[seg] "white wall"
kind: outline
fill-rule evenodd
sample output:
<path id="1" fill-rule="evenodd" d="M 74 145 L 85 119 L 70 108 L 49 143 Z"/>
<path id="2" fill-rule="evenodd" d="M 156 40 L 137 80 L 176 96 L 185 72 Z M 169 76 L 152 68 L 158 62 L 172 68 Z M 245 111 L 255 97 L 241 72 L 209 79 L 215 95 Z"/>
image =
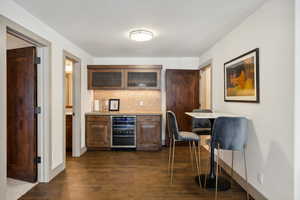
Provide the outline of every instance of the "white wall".
<path id="1" fill-rule="evenodd" d="M 299 200 L 300 198 L 300 133 L 299 135 L 300 129 L 300 78 L 299 80 L 300 74 L 300 11 L 300 0 L 296 0 L 295 3 L 295 41 L 295 93 L 295 121 L 294 126 L 295 124 L 294 137 L 294 160 L 295 158 L 294 173 L 295 173 L 294 178 L 295 183 L 294 186 L 294 190 L 295 200 Z"/>
<path id="2" fill-rule="evenodd" d="M 0 196 L 2 197 L 6 195 L 6 162 L 6 134 L 5 134 L 7 129 L 6 128 L 6 98 L 1 97 L 3 98 L 0 98 Z M 6 62 L 4 59 L 0 59 L 0 90 L 1 94 L 6 94 L 6 67 L 2 67 L 2 66 L 6 66 Z M 0 22 L 0 58 L 6 57 L 5 56 L 7 52 L 2 50 L 6 50 L 6 43 L 5 36 L 6 38 L 5 26 Z"/>
<path id="3" fill-rule="evenodd" d="M 209 59 L 213 59 L 213 108 L 217 110 L 245 115 L 251 119 L 250 133 L 247 150 L 246 149 L 248 168 L 249 182 L 270 200 L 293 200 L 293 126 L 294 68 L 294 0 L 269 0 L 264 5 L 204 54 L 200 57 L 200 63 L 205 62 Z M 224 76 L 223 67 L 224 63 L 257 47 L 260 48 L 260 83 L 261 101 L 259 104 L 243 103 L 227 103 L 223 101 L 224 88 Z M 241 154 L 236 157 L 235 167 L 239 174 L 244 175 L 244 169 Z M 223 159 L 230 164 L 231 162 L 231 153 L 225 153 Z M 263 184 L 259 184 L 257 177 L 260 172 L 264 175 L 264 180 Z"/>
<path id="4" fill-rule="evenodd" d="M 182 58 L 160 58 L 156 57 L 140 58 L 129 58 L 125 57 L 123 58 L 95 58 L 94 60 L 94 64 L 103 65 L 113 65 L 111 64 L 120 65 L 161 65 L 163 66 L 162 73 L 162 102 L 163 124 L 163 132 L 162 139 L 164 143 L 165 137 L 165 123 L 166 101 L 165 79 L 165 73 L 166 69 L 199 69 L 199 58 L 190 57 Z"/>
<path id="5" fill-rule="evenodd" d="M 63 58 L 63 50 L 67 51 L 81 59 L 82 63 L 82 74 L 83 78 L 82 85 L 82 98 L 83 100 L 87 99 L 87 94 L 86 90 L 87 86 L 87 80 L 84 78 L 87 64 L 92 62 L 92 57 L 87 53 L 63 37 L 51 28 L 36 18 L 12 1 L 10 0 L 0 0 L 0 14 L 19 24 L 29 30 L 52 43 L 51 50 L 51 118 L 51 122 L 52 162 L 51 170 L 63 163 L 63 155 L 64 151 L 62 142 L 63 140 L 63 117 L 62 113 L 64 96 L 63 95 Z M 83 101 L 83 110 L 88 107 Z M 84 113 L 82 116 L 82 124 L 84 124 Z M 84 126 L 82 126 L 82 134 L 84 134 Z M 4 90 L 0 87 L 2 95 Z M 5 95 L 1 97 L 5 99 Z"/>

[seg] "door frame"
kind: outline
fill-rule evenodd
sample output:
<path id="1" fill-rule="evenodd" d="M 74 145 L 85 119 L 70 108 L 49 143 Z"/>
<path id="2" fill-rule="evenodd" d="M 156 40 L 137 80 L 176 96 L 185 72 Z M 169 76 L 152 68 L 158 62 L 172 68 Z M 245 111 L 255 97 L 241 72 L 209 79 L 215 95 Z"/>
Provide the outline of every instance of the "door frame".
<path id="1" fill-rule="evenodd" d="M 72 156 L 75 157 L 80 157 L 84 152 L 85 154 L 86 149 L 85 145 L 82 145 L 81 130 L 81 123 L 82 119 L 81 104 L 82 100 L 81 99 L 81 59 L 72 54 L 65 50 L 63 50 L 63 66 L 65 66 L 65 60 L 67 59 L 72 60 L 74 65 L 73 66 L 72 79 L 73 85 L 72 83 L 73 90 L 72 94 L 73 104 L 73 111 L 74 115 L 72 121 L 73 121 L 72 126 Z M 66 121 L 65 117 L 66 109 L 65 104 L 66 106 L 65 95 L 66 91 L 65 90 L 65 67 L 63 67 L 63 78 L 63 110 L 63 117 L 64 121 L 63 126 L 63 131 L 64 135 L 63 139 L 64 157 L 63 161 L 65 167 L 66 159 Z"/>
<path id="2" fill-rule="evenodd" d="M 7 137 L 7 106 L 6 97 L 7 88 L 6 79 L 7 81 L 6 72 L 7 65 L 6 56 L 6 34 L 9 33 L 18 37 L 34 45 L 37 49 L 37 56 L 41 58 L 41 63 L 37 67 L 37 92 L 38 90 L 37 99 L 37 103 L 41 108 L 42 112 L 38 116 L 38 126 L 37 130 L 38 142 L 37 141 L 38 149 L 38 154 L 42 159 L 40 164 L 38 164 L 38 182 L 49 182 L 55 175 L 50 167 L 52 160 L 51 151 L 52 153 L 51 140 L 51 106 L 50 102 L 51 98 L 51 72 L 50 68 L 51 64 L 51 42 L 42 38 L 34 33 L 21 26 L 7 18 L 1 15 L 0 16 L 0 57 L 1 55 L 0 64 L 0 91 L 3 96 L 0 100 L 0 132 L 4 134 L 0 134 L 0 192 L 5 192 L 1 194 L 6 194 L 7 172 L 7 143 L 6 145 Z"/>
<path id="3" fill-rule="evenodd" d="M 213 107 L 213 79 L 212 81 L 213 77 L 213 69 L 212 60 L 209 60 L 209 61 L 199 67 L 200 71 L 199 78 L 199 98 L 200 108 L 201 106 L 201 100 L 200 102 L 201 94 L 201 71 L 206 68 L 210 68 L 210 96 L 210 109 L 214 108 Z"/>

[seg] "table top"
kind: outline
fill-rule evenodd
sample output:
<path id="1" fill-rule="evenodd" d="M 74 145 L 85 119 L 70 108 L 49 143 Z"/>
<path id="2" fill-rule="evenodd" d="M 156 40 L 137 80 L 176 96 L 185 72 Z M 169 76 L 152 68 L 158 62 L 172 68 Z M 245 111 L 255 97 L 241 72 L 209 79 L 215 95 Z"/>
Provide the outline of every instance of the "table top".
<path id="1" fill-rule="evenodd" d="M 215 112 L 211 113 L 194 112 L 187 112 L 184 114 L 186 114 L 194 118 L 203 119 L 214 119 L 220 117 L 246 117 L 246 118 L 248 117 L 240 115 L 228 113 Z"/>

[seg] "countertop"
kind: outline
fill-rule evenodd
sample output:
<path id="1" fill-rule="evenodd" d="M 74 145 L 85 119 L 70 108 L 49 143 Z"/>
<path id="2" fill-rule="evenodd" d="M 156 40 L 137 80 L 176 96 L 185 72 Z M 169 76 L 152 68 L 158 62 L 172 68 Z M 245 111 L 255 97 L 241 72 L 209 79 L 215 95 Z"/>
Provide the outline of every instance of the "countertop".
<path id="1" fill-rule="evenodd" d="M 162 115 L 162 112 L 142 112 L 138 111 L 140 112 L 87 112 L 86 115 Z"/>

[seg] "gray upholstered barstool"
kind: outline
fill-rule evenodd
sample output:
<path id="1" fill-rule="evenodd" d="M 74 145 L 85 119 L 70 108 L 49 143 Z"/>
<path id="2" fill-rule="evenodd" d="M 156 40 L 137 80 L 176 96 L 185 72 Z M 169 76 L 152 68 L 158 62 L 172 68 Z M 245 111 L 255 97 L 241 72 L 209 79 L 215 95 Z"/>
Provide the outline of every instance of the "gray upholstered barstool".
<path id="1" fill-rule="evenodd" d="M 179 131 L 176 116 L 172 111 L 167 111 L 167 122 L 169 134 L 170 141 L 169 156 L 169 164 L 168 169 L 170 173 L 171 179 L 171 183 L 173 183 L 173 171 L 174 167 L 175 151 L 176 142 L 189 142 L 189 147 L 191 159 L 192 167 L 193 165 L 193 153 L 194 151 L 195 161 L 196 161 L 197 173 L 200 174 L 200 152 L 197 153 L 197 149 L 195 143 L 196 142 L 200 143 L 200 137 L 194 133 L 191 132 Z"/>
<path id="2" fill-rule="evenodd" d="M 231 178 L 232 180 L 233 171 L 234 155 L 234 151 L 238 151 L 243 152 L 244 160 L 245 174 L 246 182 L 248 182 L 247 169 L 245 149 L 247 143 L 248 135 L 248 119 L 241 117 L 218 117 L 215 121 L 213 128 L 212 138 L 213 142 L 213 149 L 217 149 L 217 155 L 216 178 L 216 182 L 215 199 L 218 199 L 218 191 L 217 187 L 218 183 L 219 167 L 219 154 L 220 150 L 232 150 L 232 155 Z M 247 200 L 250 198 L 247 192 Z"/>

